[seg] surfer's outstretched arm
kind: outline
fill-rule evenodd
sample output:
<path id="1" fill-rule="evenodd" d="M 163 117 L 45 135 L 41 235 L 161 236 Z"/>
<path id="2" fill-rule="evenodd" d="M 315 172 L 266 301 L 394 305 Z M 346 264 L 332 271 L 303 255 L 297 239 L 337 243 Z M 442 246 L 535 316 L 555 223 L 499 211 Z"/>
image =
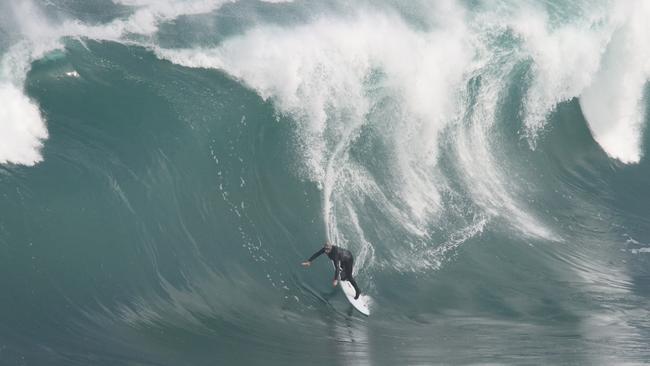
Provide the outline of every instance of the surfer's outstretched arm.
<path id="1" fill-rule="evenodd" d="M 326 249 L 322 248 L 321 249 L 312 255 L 306 262 L 302 262 L 302 265 L 306 267 L 308 267 L 310 266 L 312 261 L 325 252 L 325 250 Z"/>
<path id="2" fill-rule="evenodd" d="M 314 260 L 326 251 L 324 250 L 326 249 L 322 248 L 321 249 L 312 255 L 308 260 L 308 262 L 312 262 Z"/>

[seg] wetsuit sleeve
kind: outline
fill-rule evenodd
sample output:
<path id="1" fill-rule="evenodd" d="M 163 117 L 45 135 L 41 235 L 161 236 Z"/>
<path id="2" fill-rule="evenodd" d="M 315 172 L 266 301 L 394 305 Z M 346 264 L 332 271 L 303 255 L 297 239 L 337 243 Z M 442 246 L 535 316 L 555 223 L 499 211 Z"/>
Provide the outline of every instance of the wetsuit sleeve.
<path id="1" fill-rule="evenodd" d="M 334 280 L 336 280 L 340 278 L 340 262 L 341 262 L 339 258 L 338 258 L 334 261 L 335 267 Z"/>
<path id="2" fill-rule="evenodd" d="M 321 249 L 312 255 L 308 260 L 310 262 L 311 262 L 317 258 L 319 256 L 324 253 L 324 248 L 321 248 Z"/>

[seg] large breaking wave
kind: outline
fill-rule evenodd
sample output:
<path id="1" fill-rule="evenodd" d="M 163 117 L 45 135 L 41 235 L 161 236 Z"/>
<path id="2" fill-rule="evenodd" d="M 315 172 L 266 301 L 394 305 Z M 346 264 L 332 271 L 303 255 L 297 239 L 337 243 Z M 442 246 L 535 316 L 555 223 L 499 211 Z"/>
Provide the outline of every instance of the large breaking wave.
<path id="1" fill-rule="evenodd" d="M 317 363 L 331 362 L 330 353 L 318 353 L 319 342 L 332 339 L 338 360 L 382 364 L 394 361 L 429 362 L 436 353 L 451 363 L 526 361 L 489 356 L 491 349 L 512 350 L 524 335 L 538 335 L 540 344 L 524 344 L 533 362 L 588 362 L 593 352 L 614 362 L 643 360 L 647 353 L 634 348 L 648 339 L 648 328 L 639 304 L 647 298 L 645 260 L 650 235 L 645 198 L 650 175 L 645 157 L 646 84 L 650 76 L 648 48 L 650 6 L 629 2 L 523 2 L 517 1 L 357 2 L 178 0 L 118 0 L 89 2 L 62 1 L 6 3 L 1 8 L 0 27 L 0 154 L 4 214 L 1 239 L 7 249 L 20 242 L 19 257 L 44 259 L 34 274 L 37 284 L 74 325 L 70 342 L 56 342 L 9 325 L 22 334 L 9 347 L 21 355 L 43 343 L 55 351 L 36 351 L 35 362 L 86 362 L 81 339 L 93 338 L 85 353 L 99 355 L 103 340 L 110 344 L 108 355 L 123 354 L 125 364 L 142 348 L 144 364 L 172 364 L 200 350 L 187 364 L 234 359 L 243 349 L 252 363 L 273 355 L 276 362 L 307 360 L 310 356 L 286 345 L 290 341 L 318 355 Z M 376 316 L 367 321 L 340 312 L 346 303 L 326 288 L 329 268 L 303 273 L 297 265 L 327 239 L 354 251 L 359 282 L 377 301 Z M 466 347 L 427 328 L 432 322 L 460 338 L 477 337 L 491 345 L 462 357 L 452 351 Z M 634 352 L 628 357 L 608 354 L 603 330 L 609 327 L 620 337 L 618 345 Z M 556 346 L 558 335 L 580 334 L 553 358 L 538 349 Z M 409 344 L 401 355 L 386 356 L 380 348 L 402 338 Z M 65 265 L 79 270 L 87 283 L 66 274 Z M 100 363 L 116 362 L 119 356 L 96 356 Z M 91 230 L 106 226 L 111 228 L 105 237 Z M 219 357 L 203 343 L 217 342 Z M 440 346 L 431 351 L 426 340 L 435 338 Z M 35 327 L 48 323 L 46 315 L 35 320 Z M 39 272 L 56 274 L 52 283 Z M 17 290 L 19 302 L 31 297 Z M 32 256 L 33 243 L 44 251 Z"/>

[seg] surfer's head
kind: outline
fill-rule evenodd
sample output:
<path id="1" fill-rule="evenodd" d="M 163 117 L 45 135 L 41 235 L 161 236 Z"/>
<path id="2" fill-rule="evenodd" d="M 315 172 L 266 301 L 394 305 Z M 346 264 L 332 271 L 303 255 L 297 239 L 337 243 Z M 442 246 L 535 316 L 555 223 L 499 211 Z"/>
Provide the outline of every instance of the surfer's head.
<path id="1" fill-rule="evenodd" d="M 324 249 L 325 253 L 327 253 L 329 254 L 332 249 L 332 244 L 328 241 L 326 241 L 324 245 Z"/>

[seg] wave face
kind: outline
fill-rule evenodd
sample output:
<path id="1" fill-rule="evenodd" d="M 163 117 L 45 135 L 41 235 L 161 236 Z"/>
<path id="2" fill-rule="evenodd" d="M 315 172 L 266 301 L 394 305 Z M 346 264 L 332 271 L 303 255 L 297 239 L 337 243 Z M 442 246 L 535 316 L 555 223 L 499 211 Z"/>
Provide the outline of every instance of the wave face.
<path id="1" fill-rule="evenodd" d="M 647 304 L 650 294 L 650 166 L 647 159 L 647 82 L 650 77 L 650 5 L 618 1 L 422 1 L 92 0 L 25 1 L 0 3 L 0 202 L 1 364 L 93 365 L 336 364 L 369 365 L 422 364 L 641 364 L 649 361 L 650 324 Z M 308 270 L 298 266 L 327 240 L 354 252 L 356 281 L 374 300 L 373 316 L 365 318 L 351 310 L 343 295 L 331 287 L 331 266 L 322 257 Z"/>

